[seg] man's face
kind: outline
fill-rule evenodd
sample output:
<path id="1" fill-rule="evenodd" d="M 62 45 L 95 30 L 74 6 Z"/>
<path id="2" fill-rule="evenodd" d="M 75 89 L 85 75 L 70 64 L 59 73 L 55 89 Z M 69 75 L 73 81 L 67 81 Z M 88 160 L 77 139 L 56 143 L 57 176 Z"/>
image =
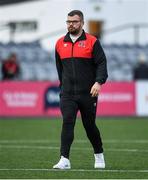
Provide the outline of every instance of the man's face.
<path id="1" fill-rule="evenodd" d="M 73 15 L 75 16 L 68 16 L 66 23 L 67 23 L 67 28 L 69 33 L 73 35 L 75 35 L 79 34 L 82 29 L 84 22 L 82 21 L 81 20 L 79 16 L 77 15 Z"/>

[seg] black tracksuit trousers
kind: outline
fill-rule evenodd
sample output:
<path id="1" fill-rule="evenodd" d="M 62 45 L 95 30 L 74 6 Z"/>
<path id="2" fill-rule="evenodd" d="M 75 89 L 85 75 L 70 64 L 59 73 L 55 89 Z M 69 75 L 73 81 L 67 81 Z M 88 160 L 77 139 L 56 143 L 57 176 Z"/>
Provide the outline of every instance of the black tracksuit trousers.
<path id="1" fill-rule="evenodd" d="M 83 126 L 84 126 L 87 136 L 91 143 L 93 147 L 94 151 L 94 153 L 102 153 L 103 151 L 101 138 L 99 130 L 97 127 L 95 122 L 96 116 L 97 97 L 91 97 L 91 94 L 87 94 L 83 95 L 82 94 L 80 95 L 62 95 L 60 99 L 60 106 L 63 118 L 63 122 L 61 136 L 61 146 L 60 150 L 61 156 L 63 156 L 67 158 L 69 158 L 71 144 L 72 144 L 74 137 L 74 128 L 76 120 L 76 118 L 78 110 L 80 110 Z"/>

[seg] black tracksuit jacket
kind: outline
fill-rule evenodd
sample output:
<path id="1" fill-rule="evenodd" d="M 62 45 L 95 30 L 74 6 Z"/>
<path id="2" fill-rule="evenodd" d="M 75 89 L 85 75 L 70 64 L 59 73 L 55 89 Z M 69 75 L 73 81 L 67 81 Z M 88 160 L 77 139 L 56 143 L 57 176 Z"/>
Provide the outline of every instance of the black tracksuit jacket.
<path id="1" fill-rule="evenodd" d="M 56 44 L 55 54 L 56 58 L 56 65 L 60 82 L 61 92 L 61 94 L 73 94 L 90 93 L 91 88 L 94 83 L 97 82 L 101 84 L 105 83 L 108 76 L 107 71 L 107 66 L 106 57 L 98 39 L 95 37 L 83 31 L 82 35 L 73 43 L 70 37 L 69 33 L 68 33 L 63 37 L 58 40 Z"/>

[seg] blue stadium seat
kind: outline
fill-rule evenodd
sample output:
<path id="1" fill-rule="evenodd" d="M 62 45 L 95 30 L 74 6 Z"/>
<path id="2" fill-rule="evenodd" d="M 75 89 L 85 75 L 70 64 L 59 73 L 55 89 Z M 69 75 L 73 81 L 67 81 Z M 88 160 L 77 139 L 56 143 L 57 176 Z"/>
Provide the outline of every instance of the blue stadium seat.
<path id="1" fill-rule="evenodd" d="M 58 79 L 55 65 L 54 50 L 50 52 L 48 52 L 44 49 L 42 47 L 39 42 L 35 41 L 36 42 L 26 43 L 27 42 L 17 43 L 11 42 L 6 44 L 2 43 L 0 43 L 0 61 L 2 61 L 8 57 L 8 56 L 11 52 L 15 52 L 17 54 L 19 63 L 20 63 L 21 69 L 21 75 L 20 79 L 23 80 L 47 80 L 54 81 Z M 140 52 L 144 52 L 148 60 L 148 44 L 146 45 L 141 45 L 119 44 L 104 44 L 103 46 L 105 53 L 107 57 L 108 63 L 109 80 L 112 81 L 131 81 L 132 79 L 132 69 L 137 63 Z M 1 72 L 0 74 L 0 79 L 1 77 Z M 1 67 L 1 62 L 0 65 Z"/>

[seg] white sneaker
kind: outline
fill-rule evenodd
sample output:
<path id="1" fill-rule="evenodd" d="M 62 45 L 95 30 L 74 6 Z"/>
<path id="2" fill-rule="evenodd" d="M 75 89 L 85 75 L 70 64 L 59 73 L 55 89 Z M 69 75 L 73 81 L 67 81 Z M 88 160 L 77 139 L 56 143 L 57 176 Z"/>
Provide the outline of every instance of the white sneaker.
<path id="1" fill-rule="evenodd" d="M 57 164 L 53 166 L 53 169 L 71 169 L 71 165 L 69 159 L 68 159 L 63 156 L 61 156 L 61 158 Z"/>
<path id="2" fill-rule="evenodd" d="M 105 162 L 103 153 L 98 153 L 100 154 L 94 154 L 95 160 L 94 168 L 105 168 Z"/>

